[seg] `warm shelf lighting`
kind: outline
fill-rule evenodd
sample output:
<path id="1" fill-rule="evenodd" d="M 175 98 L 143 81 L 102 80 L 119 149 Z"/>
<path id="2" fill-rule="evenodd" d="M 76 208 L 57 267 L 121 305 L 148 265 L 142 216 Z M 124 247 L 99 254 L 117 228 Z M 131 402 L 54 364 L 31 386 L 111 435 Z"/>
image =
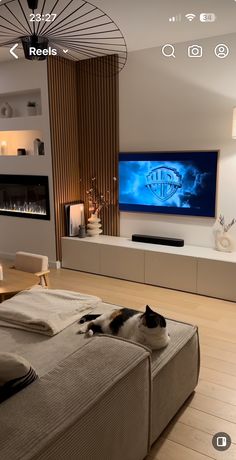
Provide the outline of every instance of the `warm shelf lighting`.
<path id="1" fill-rule="evenodd" d="M 234 107 L 233 110 L 233 117 L 232 132 L 232 138 L 235 139 L 236 139 L 236 107 Z"/>

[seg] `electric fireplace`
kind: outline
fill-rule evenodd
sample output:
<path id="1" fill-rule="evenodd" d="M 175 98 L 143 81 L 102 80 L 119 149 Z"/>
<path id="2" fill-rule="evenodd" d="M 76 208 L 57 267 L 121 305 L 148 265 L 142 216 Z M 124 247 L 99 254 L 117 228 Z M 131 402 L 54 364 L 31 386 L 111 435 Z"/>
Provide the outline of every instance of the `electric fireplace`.
<path id="1" fill-rule="evenodd" d="M 0 215 L 37 219 L 50 220 L 49 193 L 48 180 L 48 176 L 26 175 L 10 175 L 6 174 L 4 175 L 0 175 Z"/>

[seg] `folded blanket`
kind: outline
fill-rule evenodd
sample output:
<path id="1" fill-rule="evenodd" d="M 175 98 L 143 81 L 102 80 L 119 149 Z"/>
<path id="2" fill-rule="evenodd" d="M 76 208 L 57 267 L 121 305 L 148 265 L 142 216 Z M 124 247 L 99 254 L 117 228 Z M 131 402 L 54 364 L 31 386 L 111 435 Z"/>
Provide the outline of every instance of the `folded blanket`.
<path id="1" fill-rule="evenodd" d="M 77 292 L 62 290 L 44 289 L 40 287 L 35 287 L 30 290 L 24 291 L 10 299 L 2 303 L 0 307 L 0 326 L 10 327 L 23 329 L 29 331 L 51 336 L 55 335 L 79 319 L 85 312 L 89 312 L 101 302 L 100 298 L 83 294 Z"/>

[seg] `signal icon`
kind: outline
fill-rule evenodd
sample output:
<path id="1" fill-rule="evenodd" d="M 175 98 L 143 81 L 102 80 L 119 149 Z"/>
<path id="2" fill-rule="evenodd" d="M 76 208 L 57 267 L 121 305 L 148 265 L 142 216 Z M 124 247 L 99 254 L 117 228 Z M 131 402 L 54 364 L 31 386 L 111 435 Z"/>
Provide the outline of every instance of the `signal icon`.
<path id="1" fill-rule="evenodd" d="M 169 22 L 181 22 L 181 14 L 178 14 L 178 15 L 170 17 L 169 20 Z"/>
<path id="2" fill-rule="evenodd" d="M 192 13 L 185 15 L 185 16 L 191 23 L 196 17 L 196 15 Z"/>

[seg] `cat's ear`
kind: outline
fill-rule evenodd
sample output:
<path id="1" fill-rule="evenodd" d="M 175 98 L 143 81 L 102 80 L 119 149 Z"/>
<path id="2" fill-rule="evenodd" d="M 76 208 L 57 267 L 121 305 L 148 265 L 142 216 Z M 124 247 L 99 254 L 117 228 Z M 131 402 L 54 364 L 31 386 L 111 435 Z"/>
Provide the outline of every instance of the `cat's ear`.
<path id="1" fill-rule="evenodd" d="M 166 326 L 166 322 L 165 318 L 161 315 L 159 315 L 159 324 L 161 328 L 165 328 Z"/>
<path id="2" fill-rule="evenodd" d="M 146 305 L 146 312 L 145 312 L 147 315 L 153 313 L 150 307 L 148 306 L 150 305 Z"/>

